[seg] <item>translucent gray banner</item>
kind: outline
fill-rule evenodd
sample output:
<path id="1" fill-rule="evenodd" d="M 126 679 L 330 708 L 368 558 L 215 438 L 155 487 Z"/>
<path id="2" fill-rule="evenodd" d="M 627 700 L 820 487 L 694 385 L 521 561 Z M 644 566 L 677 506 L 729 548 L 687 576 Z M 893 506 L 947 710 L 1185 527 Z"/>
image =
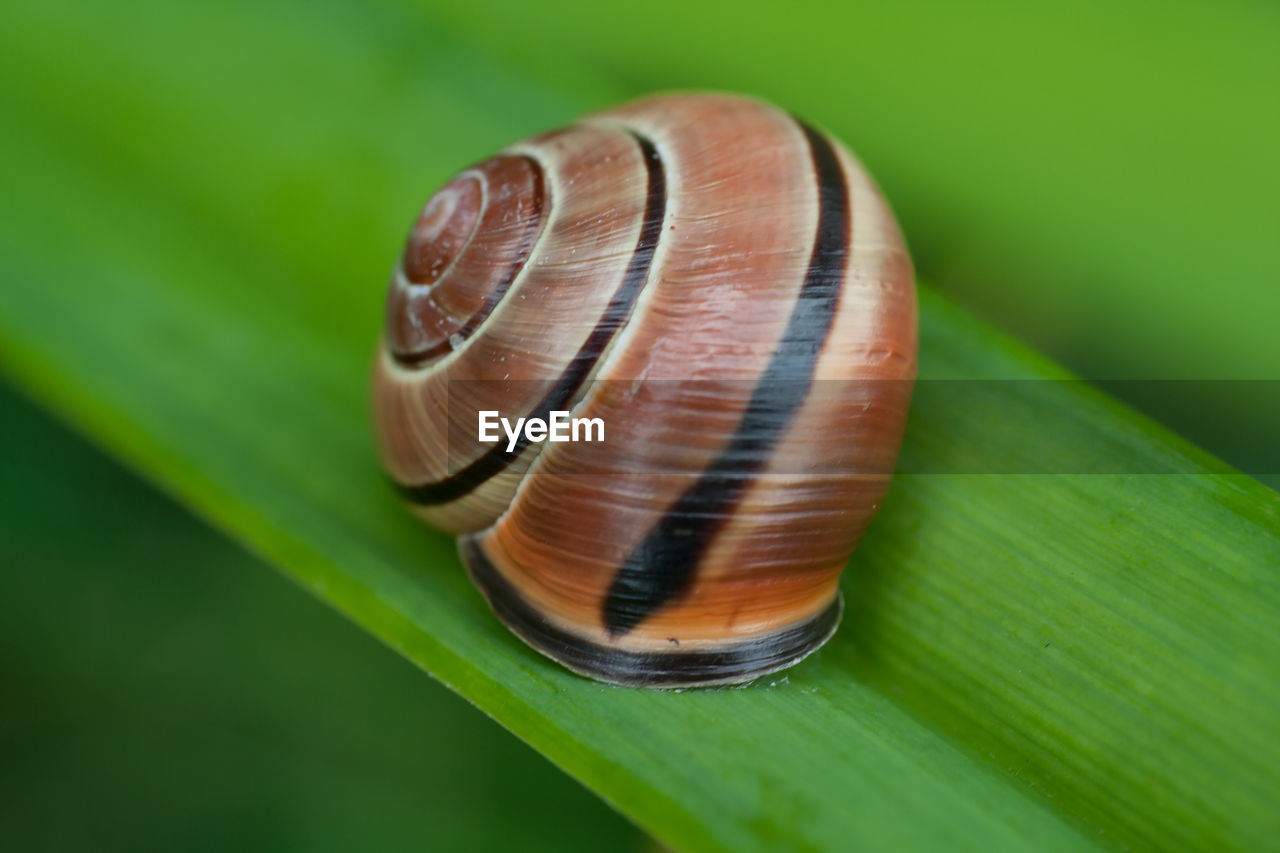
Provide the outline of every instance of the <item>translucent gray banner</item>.
<path id="1" fill-rule="evenodd" d="M 719 476 L 772 474 L 825 476 L 902 474 L 919 475 L 1168 475 L 1244 473 L 1272 478 L 1280 473 L 1280 380 L 919 380 L 912 385 L 893 381 L 756 382 L 707 380 L 598 382 L 570 390 L 549 381 L 482 380 L 450 382 L 447 404 L 435 412 L 447 436 L 450 475 L 469 468 L 492 472 L 512 462 L 528 445 L 543 444 L 542 452 L 566 453 L 575 444 L 590 445 L 592 467 L 577 473 L 640 474 L 697 472 L 714 459 Z M 1277 438 L 1233 466 L 1181 439 L 1152 441 L 1152 435 L 1169 435 L 1163 428 L 1129 408 L 1121 399 L 1158 411 L 1162 401 L 1213 400 L 1200 419 L 1218 436 L 1236 431 Z M 911 402 L 900 454 L 860 453 L 858 443 L 882 434 L 908 396 Z M 1246 424 L 1217 413 L 1249 412 Z"/>

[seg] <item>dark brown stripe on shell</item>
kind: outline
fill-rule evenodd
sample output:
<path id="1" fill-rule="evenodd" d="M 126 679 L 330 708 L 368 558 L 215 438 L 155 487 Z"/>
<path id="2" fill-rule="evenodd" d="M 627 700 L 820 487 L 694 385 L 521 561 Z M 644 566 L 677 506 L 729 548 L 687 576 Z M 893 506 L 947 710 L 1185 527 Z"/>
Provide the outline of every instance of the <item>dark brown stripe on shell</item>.
<path id="1" fill-rule="evenodd" d="M 617 572 L 603 603 L 603 623 L 610 636 L 623 636 L 650 615 L 682 596 L 691 586 L 702 556 L 760 470 L 808 394 L 816 364 L 832 327 L 843 287 L 851 234 L 851 214 L 846 180 L 831 142 L 808 125 L 798 122 L 809 142 L 819 193 L 819 213 L 814 245 L 806 275 L 779 345 L 762 375 L 734 435 L 719 456 L 630 553 Z"/>
<path id="2" fill-rule="evenodd" d="M 396 362 L 405 367 L 415 368 L 446 355 L 468 339 L 475 331 L 492 313 L 525 265 L 542 229 L 545 198 L 545 180 L 543 166 L 533 157 L 525 155 L 522 158 L 530 167 L 535 175 L 532 183 L 533 195 L 531 202 L 533 212 L 517 255 L 502 277 L 488 294 L 482 307 L 469 317 L 461 327 L 447 338 L 431 347 L 411 352 L 402 352 L 391 346 L 391 353 Z"/>
<path id="3" fill-rule="evenodd" d="M 792 666 L 825 643 L 833 635 L 839 623 L 843 605 L 839 592 L 833 602 L 810 620 L 741 643 L 708 650 L 649 652 L 618 649 L 595 643 L 554 626 L 509 583 L 483 552 L 476 534 L 459 537 L 459 551 L 470 576 L 501 620 L 526 643 L 577 673 L 603 681 L 634 686 L 671 687 L 738 683 Z"/>
<path id="4" fill-rule="evenodd" d="M 662 229 L 666 208 L 666 181 L 663 163 L 653 142 L 645 137 L 633 132 L 633 136 L 640 147 L 647 174 L 647 194 L 640 234 L 626 271 L 615 293 L 592 332 L 552 387 L 526 417 L 547 420 L 552 410 L 566 410 L 577 396 L 615 335 L 626 323 L 647 280 Z M 461 470 L 439 481 L 410 486 L 396 484 L 404 499 L 419 505 L 439 505 L 455 500 L 469 493 L 510 465 L 529 443 L 523 434 L 511 452 L 500 442 Z"/>

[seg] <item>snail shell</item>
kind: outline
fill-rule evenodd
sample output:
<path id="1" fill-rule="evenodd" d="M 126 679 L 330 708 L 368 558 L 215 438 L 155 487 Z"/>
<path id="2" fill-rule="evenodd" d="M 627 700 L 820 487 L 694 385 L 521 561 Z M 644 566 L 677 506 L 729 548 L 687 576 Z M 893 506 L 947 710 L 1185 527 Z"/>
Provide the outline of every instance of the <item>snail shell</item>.
<path id="1" fill-rule="evenodd" d="M 374 411 L 381 456 L 404 496 L 425 520 L 456 535 L 469 574 L 503 622 L 534 648 L 587 676 L 614 683 L 661 686 L 737 683 L 790 666 L 823 644 L 840 622 L 839 573 L 884 496 L 903 432 L 916 354 L 916 307 L 911 263 L 892 215 L 866 172 L 842 145 L 772 106 L 734 96 L 676 93 L 629 103 L 513 146 L 456 176 L 432 197 L 415 223 L 390 286 L 384 339 L 374 372 Z M 588 442 L 478 442 L 477 414 L 487 409 L 514 419 L 564 411 L 605 423 L 606 441 Z"/>

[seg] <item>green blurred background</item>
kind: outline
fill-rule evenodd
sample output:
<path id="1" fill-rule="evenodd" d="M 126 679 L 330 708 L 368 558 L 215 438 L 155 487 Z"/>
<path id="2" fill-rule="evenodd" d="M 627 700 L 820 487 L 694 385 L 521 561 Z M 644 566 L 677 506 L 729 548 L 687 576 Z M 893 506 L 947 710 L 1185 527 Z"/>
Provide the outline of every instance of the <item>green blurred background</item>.
<path id="1" fill-rule="evenodd" d="M 417 206 L 453 171 L 514 139 L 632 95 L 665 88 L 722 88 L 765 96 L 842 136 L 870 167 L 898 212 L 923 278 L 1088 379 L 1259 380 L 1255 383 L 1151 382 L 1132 402 L 1274 487 L 1278 424 L 1258 414 L 1280 378 L 1280 49 L 1280 8 L 1259 2 L 895 3 L 648 3 L 632 8 L 580 2 L 492 3 L 71 3 L 10 0 L 0 12 L 0 151 L 6 186 L 0 208 L 0 288 L 57 287 L 57 276 L 128 275 L 129 264 L 219 254 L 246 268 L 305 277 L 311 299 L 263 309 L 303 311 L 344 339 L 373 340 L 385 271 Z M 1 596 L 0 845 L 8 849 L 99 847 L 395 847 L 413 838 L 448 847 L 501 848 L 518 826 L 522 848 L 641 846 L 640 834 L 496 726 L 213 534 L 6 391 L 0 392 L 0 551 L 8 594 Z M 326 291 L 367 288 L 368 312 L 356 318 L 326 311 Z M 158 224 L 134 214 L 143 209 L 171 214 Z"/>
<path id="2" fill-rule="evenodd" d="M 6 568 L 0 615 L 0 847 L 6 850 L 280 850 L 511 849 L 519 826 L 519 850 L 641 849 L 642 836 L 629 823 L 474 708 L 238 548 L 0 385 L 4 451 L 0 458 L 0 542 Z"/>

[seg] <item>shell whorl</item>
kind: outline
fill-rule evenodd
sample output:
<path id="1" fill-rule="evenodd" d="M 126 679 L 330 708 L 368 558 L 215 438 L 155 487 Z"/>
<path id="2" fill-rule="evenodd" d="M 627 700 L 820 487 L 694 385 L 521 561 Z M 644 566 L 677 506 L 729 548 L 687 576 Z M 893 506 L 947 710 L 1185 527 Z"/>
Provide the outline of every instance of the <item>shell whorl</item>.
<path id="1" fill-rule="evenodd" d="M 915 364 L 915 303 L 911 266 L 895 222 L 869 177 L 842 146 L 770 105 L 722 95 L 667 95 L 631 103 L 519 144 L 452 179 L 422 210 L 390 288 L 385 341 L 375 371 L 375 413 L 381 454 L 404 495 L 428 521 L 455 534 L 467 569 L 502 620 L 531 645 L 579 672 L 607 681 L 655 686 L 738 682 L 794 663 L 827 640 L 839 621 L 838 574 L 883 497 L 901 437 Z M 541 418 L 554 409 L 603 420 L 609 431 L 604 443 L 485 445 L 455 439 L 474 435 L 480 409 Z"/>

